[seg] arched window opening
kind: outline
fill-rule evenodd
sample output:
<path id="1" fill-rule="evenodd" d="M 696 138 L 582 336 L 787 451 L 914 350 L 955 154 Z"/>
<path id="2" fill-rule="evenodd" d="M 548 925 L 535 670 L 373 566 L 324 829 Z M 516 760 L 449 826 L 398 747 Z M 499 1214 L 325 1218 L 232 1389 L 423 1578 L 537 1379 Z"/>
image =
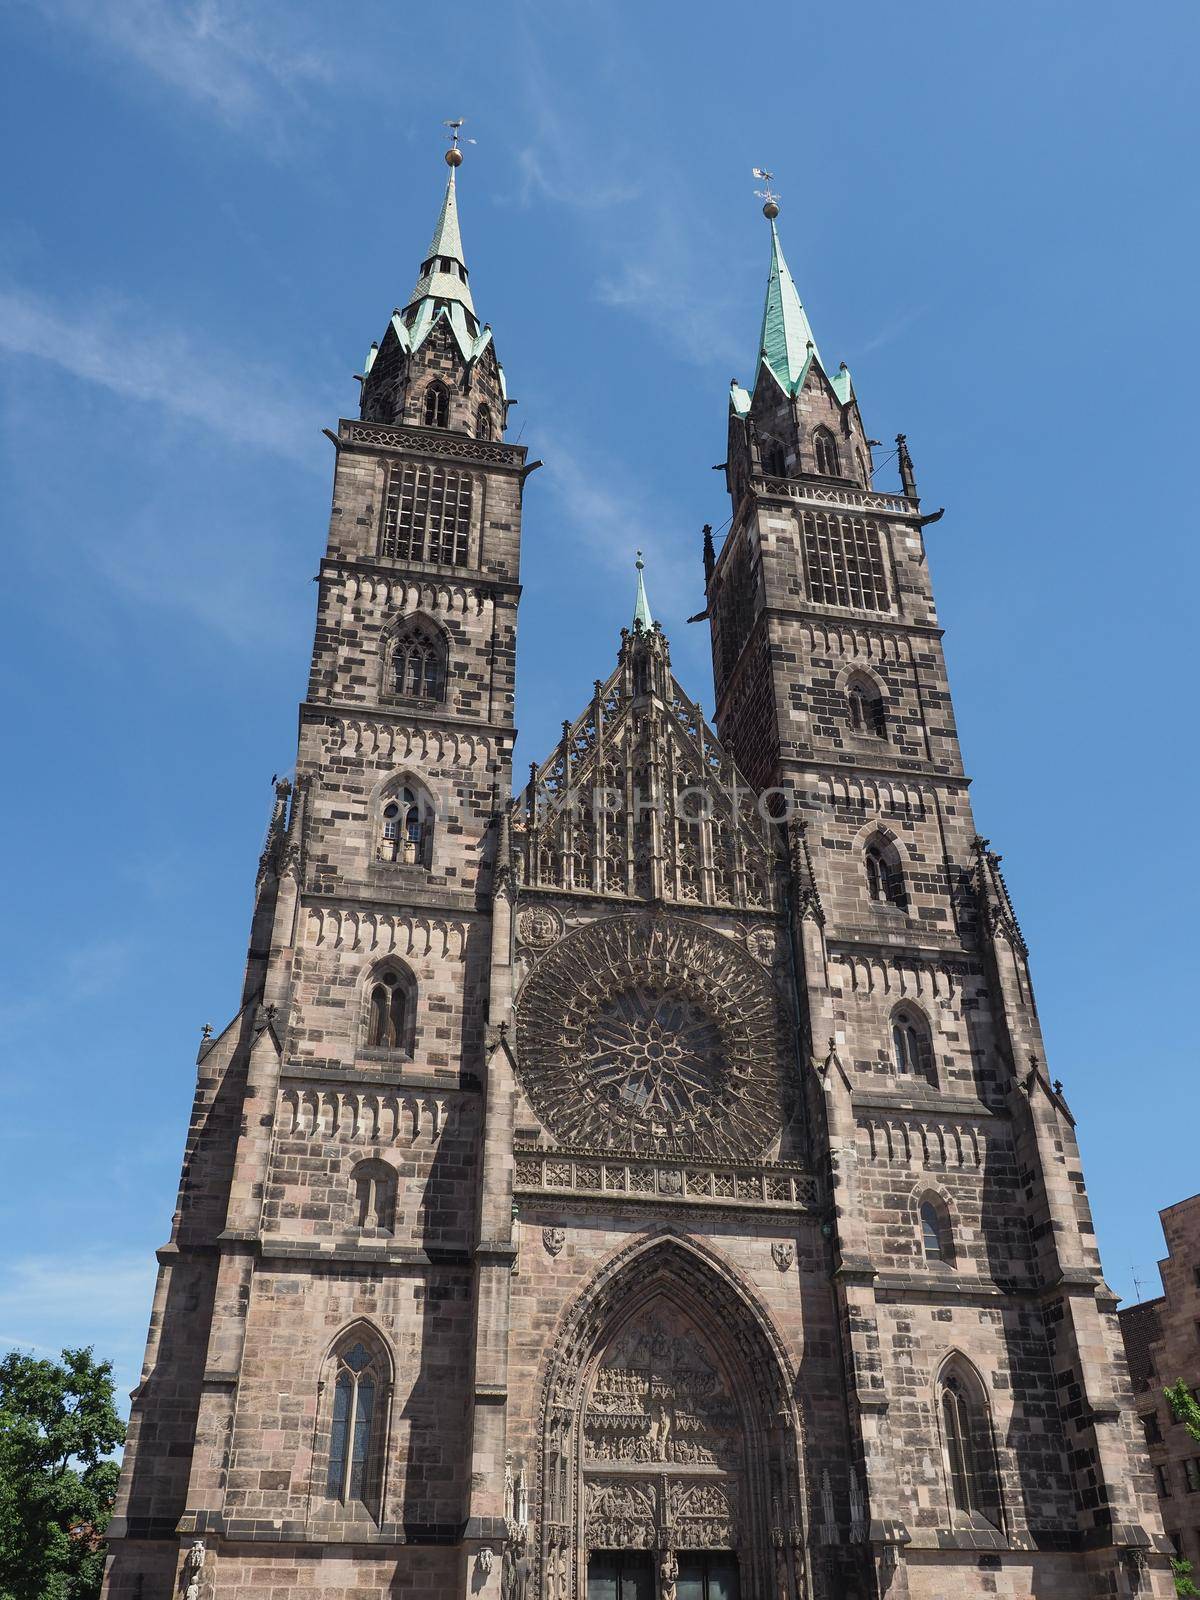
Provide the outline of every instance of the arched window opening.
<path id="1" fill-rule="evenodd" d="M 399 973 L 389 970 L 381 973 L 371 987 L 369 996 L 367 1042 L 369 1048 L 390 1049 L 403 1049 L 406 1043 L 406 1028 L 409 1012 L 409 1001 L 405 986 Z"/>
<path id="2" fill-rule="evenodd" d="M 491 440 L 493 436 L 492 416 L 489 407 L 485 405 L 481 405 L 478 410 L 476 418 L 476 438 L 480 440 Z"/>
<path id="3" fill-rule="evenodd" d="M 948 1214 L 943 1204 L 932 1196 L 928 1196 L 920 1202 L 919 1215 L 924 1255 L 927 1262 L 939 1262 L 948 1265 L 954 1265 L 953 1238 Z"/>
<path id="4" fill-rule="evenodd" d="M 411 787 L 404 787 L 385 800 L 382 809 L 378 856 L 381 861 L 410 865 L 427 865 L 432 830 L 426 806 Z"/>
<path id="5" fill-rule="evenodd" d="M 378 1515 L 378 1487 L 381 1473 L 383 1406 L 385 1383 L 381 1359 L 360 1338 L 336 1355 L 327 1479 L 327 1496 L 347 1506 L 362 1505 L 373 1517 Z"/>
<path id="6" fill-rule="evenodd" d="M 426 427 L 447 428 L 449 424 L 449 395 L 445 386 L 438 382 L 432 382 L 425 391 L 423 420 Z"/>
<path id="7" fill-rule="evenodd" d="M 986 1403 L 978 1380 L 953 1366 L 941 1378 L 940 1411 L 950 1505 L 956 1521 L 968 1523 L 980 1518 L 996 1527 L 1001 1524 L 1001 1502 L 994 1449 Z"/>
<path id="8" fill-rule="evenodd" d="M 892 904 L 902 908 L 905 904 L 904 882 L 898 854 L 893 846 L 877 838 L 868 844 L 864 852 L 864 863 L 869 899 L 878 904 Z"/>
<path id="9" fill-rule="evenodd" d="M 394 1232 L 396 1200 L 396 1174 L 385 1162 L 375 1160 L 358 1163 L 352 1174 L 355 1224 L 360 1228 L 389 1233 Z"/>
<path id="10" fill-rule="evenodd" d="M 817 474 L 832 476 L 840 475 L 840 459 L 837 441 L 831 431 L 824 427 L 818 427 L 813 433 L 813 443 Z"/>
<path id="11" fill-rule="evenodd" d="M 928 1027 L 923 1017 L 905 1007 L 895 1013 L 892 1020 L 892 1050 L 895 1069 L 898 1074 L 924 1078 L 932 1083 L 934 1078 L 932 1044 Z"/>
<path id="12" fill-rule="evenodd" d="M 848 715 L 851 728 L 855 733 L 877 737 L 884 737 L 886 733 L 886 722 L 883 696 L 877 685 L 866 677 L 857 677 L 851 680 L 847 688 Z"/>
<path id="13" fill-rule="evenodd" d="M 439 701 L 445 698 L 447 671 L 447 654 L 443 637 L 436 631 L 417 622 L 407 626 L 397 634 L 392 651 L 392 684 L 394 693 L 403 697 Z"/>
<path id="14" fill-rule="evenodd" d="M 779 442 L 771 441 L 766 444 L 762 453 L 762 459 L 764 471 L 767 476 L 781 478 L 786 476 L 787 472 L 785 452 L 783 446 Z"/>
<path id="15" fill-rule="evenodd" d="M 856 450 L 856 459 L 858 470 L 859 479 L 865 489 L 871 489 L 871 475 L 866 463 L 864 456 L 861 450 Z"/>

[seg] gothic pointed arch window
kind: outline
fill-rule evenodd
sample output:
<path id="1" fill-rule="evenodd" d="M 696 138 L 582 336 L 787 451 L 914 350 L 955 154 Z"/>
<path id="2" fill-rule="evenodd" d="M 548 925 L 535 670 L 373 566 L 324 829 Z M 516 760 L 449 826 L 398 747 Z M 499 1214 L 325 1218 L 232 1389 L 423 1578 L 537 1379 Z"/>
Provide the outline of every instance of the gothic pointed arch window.
<path id="1" fill-rule="evenodd" d="M 431 859 L 433 831 L 432 807 L 427 797 L 412 784 L 404 784 L 387 791 L 381 799 L 376 858 L 385 863 L 409 866 L 428 867 Z"/>
<path id="2" fill-rule="evenodd" d="M 831 430 L 821 425 L 813 431 L 813 449 L 817 474 L 831 476 L 839 476 L 841 471 L 840 456 L 837 441 Z"/>
<path id="3" fill-rule="evenodd" d="M 762 461 L 765 474 L 770 477 L 782 478 L 787 475 L 786 457 L 783 445 L 777 441 L 772 440 L 765 443 L 762 452 Z"/>
<path id="4" fill-rule="evenodd" d="M 490 440 L 494 437 L 492 415 L 489 407 L 485 404 L 479 406 L 476 416 L 476 438 L 480 440 Z"/>
<path id="5" fill-rule="evenodd" d="M 877 904 L 890 904 L 903 908 L 906 903 L 903 873 L 898 852 L 893 844 L 880 836 L 875 836 L 867 845 L 864 851 L 864 866 L 868 895 L 871 901 Z"/>
<path id="6" fill-rule="evenodd" d="M 929 1193 L 921 1198 L 918 1209 L 923 1253 L 927 1262 L 954 1266 L 955 1255 L 949 1211 L 941 1197 L 933 1193 Z"/>
<path id="7" fill-rule="evenodd" d="M 990 1415 L 985 1390 L 977 1372 L 963 1357 L 953 1356 L 942 1369 L 938 1381 L 938 1412 L 942 1439 L 948 1503 L 953 1523 L 967 1525 L 980 1521 L 998 1528 L 1002 1523 L 1002 1505 Z"/>
<path id="8" fill-rule="evenodd" d="M 444 636 L 436 626 L 417 616 L 401 624 L 393 639 L 390 652 L 390 692 L 406 699 L 419 699 L 436 702 L 444 702 L 447 682 L 448 652 Z"/>
<path id="9" fill-rule="evenodd" d="M 429 384 L 425 392 L 423 404 L 423 422 L 426 427 L 446 429 L 449 424 L 449 393 L 444 384 L 436 380 Z"/>
<path id="10" fill-rule="evenodd" d="M 357 1228 L 385 1234 L 393 1234 L 395 1225 L 397 1174 L 385 1161 L 375 1159 L 358 1162 L 351 1172 L 352 1200 L 352 1219 Z"/>
<path id="11" fill-rule="evenodd" d="M 886 737 L 886 717 L 884 696 L 878 684 L 868 674 L 855 672 L 848 681 L 846 690 L 848 719 L 853 733 L 877 737 Z"/>
<path id="12" fill-rule="evenodd" d="M 871 474 L 868 468 L 862 451 L 856 449 L 856 461 L 859 479 L 865 489 L 871 489 Z"/>
<path id="13" fill-rule="evenodd" d="M 381 1343 L 361 1324 L 340 1340 L 330 1357 L 330 1372 L 326 1382 L 328 1395 L 328 1444 L 325 1484 L 326 1498 L 352 1512 L 360 1509 L 379 1519 L 389 1368 Z"/>
<path id="14" fill-rule="evenodd" d="M 377 1050 L 403 1051 L 409 1048 L 413 1013 L 414 993 L 411 978 L 396 965 L 390 963 L 372 972 L 367 988 L 366 1005 L 365 1042 L 368 1049 Z"/>
<path id="15" fill-rule="evenodd" d="M 905 1005 L 897 1008 L 892 1017 L 891 1040 L 893 1066 L 898 1075 L 924 1079 L 931 1084 L 935 1083 L 931 1032 L 926 1017 L 916 1007 Z"/>

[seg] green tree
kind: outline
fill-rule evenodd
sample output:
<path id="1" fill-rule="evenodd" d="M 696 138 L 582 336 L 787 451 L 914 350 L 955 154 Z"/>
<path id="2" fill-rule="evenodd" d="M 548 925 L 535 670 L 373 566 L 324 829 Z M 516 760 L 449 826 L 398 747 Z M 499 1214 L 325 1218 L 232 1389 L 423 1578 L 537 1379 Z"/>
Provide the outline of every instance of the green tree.
<path id="1" fill-rule="evenodd" d="M 1200 1444 L 1200 1406 L 1195 1395 L 1182 1379 L 1175 1384 L 1165 1389 L 1164 1393 L 1175 1421 L 1183 1424 L 1191 1437 Z M 1190 1561 L 1183 1559 L 1171 1561 L 1177 1597 L 1200 1597 L 1200 1591 L 1194 1583 L 1192 1577 L 1193 1567 Z"/>
<path id="2" fill-rule="evenodd" d="M 90 1600 L 99 1594 L 105 1556 L 103 1536 L 111 1511 L 120 1466 L 110 1456 L 124 1440 L 125 1430 L 115 1408 L 111 1362 L 94 1362 L 91 1349 L 64 1349 L 61 1362 L 41 1360 L 14 1350 L 0 1362 L 0 1600 Z"/>

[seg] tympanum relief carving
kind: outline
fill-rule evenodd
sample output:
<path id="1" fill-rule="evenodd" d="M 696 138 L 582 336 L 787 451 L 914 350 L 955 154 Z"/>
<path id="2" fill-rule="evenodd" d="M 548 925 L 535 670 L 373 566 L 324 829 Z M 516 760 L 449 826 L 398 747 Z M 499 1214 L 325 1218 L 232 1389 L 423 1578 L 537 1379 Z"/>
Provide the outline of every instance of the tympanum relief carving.
<path id="1" fill-rule="evenodd" d="M 741 1414 L 714 1359 L 695 1328 L 673 1308 L 662 1303 L 641 1314 L 610 1346 L 594 1375 L 584 1414 L 585 1534 L 589 1548 L 730 1548 L 736 1545 L 739 1478 L 743 1464 Z"/>

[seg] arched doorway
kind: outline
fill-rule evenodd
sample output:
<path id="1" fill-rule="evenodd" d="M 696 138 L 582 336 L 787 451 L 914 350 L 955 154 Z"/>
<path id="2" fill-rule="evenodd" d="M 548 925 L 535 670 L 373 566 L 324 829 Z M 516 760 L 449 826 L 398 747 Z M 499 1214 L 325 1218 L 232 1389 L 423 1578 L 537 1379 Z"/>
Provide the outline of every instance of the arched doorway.
<path id="1" fill-rule="evenodd" d="M 687 1243 L 672 1240 L 636 1246 L 600 1273 L 571 1310 L 547 1379 L 539 1508 L 544 1600 L 781 1600 L 803 1592 L 802 1494 L 795 1434 L 795 1413 L 785 1357 L 761 1315 L 732 1275 Z"/>

